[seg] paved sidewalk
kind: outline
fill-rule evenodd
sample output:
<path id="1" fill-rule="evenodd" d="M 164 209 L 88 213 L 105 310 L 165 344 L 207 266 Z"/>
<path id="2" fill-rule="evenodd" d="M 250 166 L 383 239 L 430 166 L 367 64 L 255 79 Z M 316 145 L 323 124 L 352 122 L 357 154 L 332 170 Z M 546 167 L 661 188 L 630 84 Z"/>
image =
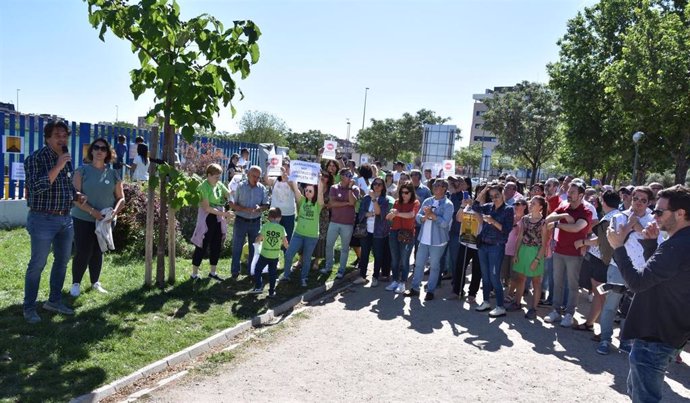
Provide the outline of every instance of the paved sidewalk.
<path id="1" fill-rule="evenodd" d="M 513 313 L 504 318 L 490 319 L 486 313 L 477 313 L 469 303 L 444 299 L 451 293 L 447 282 L 433 301 L 425 302 L 420 298 L 408 299 L 384 290 L 385 282 L 377 288 L 350 286 L 336 295 L 314 303 L 308 310 L 308 318 L 278 332 L 270 342 L 251 345 L 234 362 L 218 367 L 215 376 L 189 375 L 144 399 L 157 402 L 271 402 L 410 401 L 573 402 L 630 402 L 624 391 L 628 367 L 627 356 L 614 350 L 608 357 L 595 354 L 596 343 L 589 340 L 592 333 L 563 328 L 542 323 L 548 309 L 540 309 L 538 322 L 530 322 L 520 313 Z M 690 367 L 672 363 L 664 392 L 664 402 L 680 402 L 690 400 Z M 583 313 L 589 309 L 588 303 L 582 298 Z M 690 355 L 682 353 L 686 362 L 690 361 Z"/>

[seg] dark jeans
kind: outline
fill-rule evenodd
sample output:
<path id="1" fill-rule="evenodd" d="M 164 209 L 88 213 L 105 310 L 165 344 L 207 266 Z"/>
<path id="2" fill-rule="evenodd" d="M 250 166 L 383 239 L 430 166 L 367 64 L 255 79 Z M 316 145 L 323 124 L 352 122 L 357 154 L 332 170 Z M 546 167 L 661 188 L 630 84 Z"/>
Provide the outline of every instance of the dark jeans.
<path id="1" fill-rule="evenodd" d="M 656 402 L 661 401 L 665 373 L 670 363 L 677 355 L 679 350 L 663 342 L 653 342 L 639 339 L 635 339 L 629 357 L 629 362 L 630 368 L 627 380 L 627 391 L 633 402 L 636 403 Z"/>
<path id="2" fill-rule="evenodd" d="M 202 247 L 195 247 L 192 259 L 192 265 L 199 267 L 205 255 L 207 250 L 210 250 L 209 255 L 209 262 L 211 266 L 216 266 L 219 260 L 222 246 L 222 234 L 220 222 L 218 222 L 217 215 L 209 214 L 206 219 L 206 224 L 208 228 L 203 241 Z"/>
<path id="3" fill-rule="evenodd" d="M 472 296 L 476 296 L 480 286 L 481 280 L 481 270 L 477 250 L 460 244 L 458 249 L 457 262 L 455 268 L 455 272 L 453 280 L 453 292 L 459 296 L 464 289 L 466 278 L 465 273 L 465 269 L 470 260 L 472 261 L 472 269 L 471 278 L 468 295 Z"/>
<path id="4" fill-rule="evenodd" d="M 85 221 L 77 218 L 73 218 L 74 232 L 74 241 L 75 253 L 72 263 L 72 271 L 73 283 L 81 283 L 84 274 L 88 266 L 91 284 L 98 283 L 102 267 L 103 257 L 95 232 L 95 222 Z"/>
<path id="5" fill-rule="evenodd" d="M 496 296 L 496 305 L 503 308 L 503 287 L 500 278 L 500 270 L 505 250 L 505 244 L 499 244 L 493 245 L 487 244 L 483 244 L 479 247 L 478 252 L 482 277 L 482 281 L 483 301 L 489 302 L 490 298 L 490 292 L 493 288 Z"/>
<path id="6" fill-rule="evenodd" d="M 366 278 L 370 252 L 373 251 L 374 259 L 374 270 L 373 277 L 378 279 L 379 277 L 385 254 L 385 245 L 388 241 L 388 237 L 382 238 L 375 238 L 372 233 L 367 233 L 366 237 L 360 239 L 361 245 L 361 253 L 359 263 L 360 276 Z"/>
<path id="7" fill-rule="evenodd" d="M 275 286 L 277 274 L 277 267 L 279 259 L 278 258 L 272 259 L 267 258 L 262 255 L 260 255 L 256 265 L 254 274 L 255 282 L 255 289 L 262 289 L 263 287 L 262 274 L 263 268 L 268 265 L 269 283 L 269 293 L 273 294 L 275 290 Z"/>
<path id="8" fill-rule="evenodd" d="M 383 260 L 381 266 L 381 276 L 386 277 L 390 277 L 391 273 L 391 267 L 392 259 L 390 246 L 389 241 L 389 236 L 383 237 L 384 243 Z"/>
<path id="9" fill-rule="evenodd" d="M 280 225 L 281 225 L 285 228 L 287 236 L 288 242 L 290 242 L 291 241 L 295 225 L 295 215 L 290 215 L 288 216 L 281 216 Z M 284 253 L 286 249 L 284 246 L 280 246 Z"/>
<path id="10" fill-rule="evenodd" d="M 389 247 L 391 255 L 392 281 L 406 283 L 409 273 L 410 266 L 409 262 L 411 253 L 415 243 L 410 243 L 408 244 L 399 242 L 397 238 L 398 230 L 390 231 L 388 239 Z"/>
<path id="11" fill-rule="evenodd" d="M 253 244 L 260 231 L 261 222 L 260 218 L 252 221 L 248 221 L 236 215 L 233 231 L 232 251 L 231 274 L 234 275 L 240 275 L 240 261 L 243 247 L 245 240 L 248 240 L 249 255 L 250 259 L 254 256 L 254 248 Z"/>

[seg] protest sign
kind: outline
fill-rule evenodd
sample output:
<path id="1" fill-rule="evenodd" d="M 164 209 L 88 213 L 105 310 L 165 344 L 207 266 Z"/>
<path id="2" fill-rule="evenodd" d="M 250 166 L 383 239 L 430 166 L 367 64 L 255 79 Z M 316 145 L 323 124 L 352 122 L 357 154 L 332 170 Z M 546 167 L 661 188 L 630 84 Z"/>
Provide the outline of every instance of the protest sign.
<path id="1" fill-rule="evenodd" d="M 316 185 L 318 184 L 321 170 L 320 164 L 296 160 L 290 161 L 290 173 L 289 180 L 291 180 L 300 183 Z"/>
<path id="2" fill-rule="evenodd" d="M 25 175 L 24 166 L 23 162 L 13 162 L 11 166 L 11 179 L 17 181 L 21 181 L 25 180 Z"/>
<path id="3" fill-rule="evenodd" d="M 325 139 L 323 148 L 322 159 L 336 159 L 336 154 L 337 142 L 335 141 L 326 140 Z"/>
<path id="4" fill-rule="evenodd" d="M 282 172 L 281 173 L 282 162 L 283 158 L 282 155 L 270 154 L 267 159 L 268 163 L 267 173 L 269 177 L 277 177 L 281 176 Z"/>
<path id="5" fill-rule="evenodd" d="M 455 173 L 455 161 L 453 160 L 444 160 L 443 163 L 443 175 L 446 179 L 449 175 L 454 175 Z"/>
<path id="6" fill-rule="evenodd" d="M 471 212 L 462 212 L 462 220 L 460 238 L 460 242 L 466 245 L 477 247 L 477 237 L 480 231 L 480 225 L 479 219 L 477 215 L 479 213 Z"/>

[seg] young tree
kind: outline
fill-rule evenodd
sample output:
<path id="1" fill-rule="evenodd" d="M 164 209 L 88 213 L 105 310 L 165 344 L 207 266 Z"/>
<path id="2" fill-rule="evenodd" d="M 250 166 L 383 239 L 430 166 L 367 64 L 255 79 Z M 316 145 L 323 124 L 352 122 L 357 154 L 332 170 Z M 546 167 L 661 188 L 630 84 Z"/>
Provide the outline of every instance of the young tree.
<path id="1" fill-rule="evenodd" d="M 480 143 L 476 143 L 465 147 L 464 147 L 459 150 L 455 151 L 454 155 L 454 159 L 458 167 L 463 167 L 466 171 L 468 175 L 478 172 L 480 168 L 482 157 L 482 148 Z"/>
<path id="2" fill-rule="evenodd" d="M 170 240 L 174 238 L 174 210 L 199 200 L 195 190 L 195 183 L 174 169 L 174 127 L 180 128 L 183 136 L 188 143 L 193 141 L 195 125 L 214 130 L 213 116 L 220 113 L 221 104 L 225 107 L 229 106 L 234 117 L 235 110 L 231 103 L 238 89 L 233 75 L 240 73 L 243 80 L 250 72 L 250 65 L 259 61 L 259 48 L 257 43 L 261 30 L 251 21 L 234 21 L 233 26 L 227 29 L 214 17 L 204 14 L 186 21 L 180 19 L 180 10 L 176 1 L 160 0 L 143 0 L 139 2 L 129 2 L 122 0 L 85 0 L 88 4 L 89 21 L 94 28 L 100 29 L 99 38 L 104 42 L 105 34 L 109 29 L 115 36 L 131 43 L 132 51 L 139 57 L 140 67 L 130 71 L 131 81 L 130 89 L 136 99 L 147 90 L 154 90 L 154 104 L 147 116 L 152 120 L 159 114 L 164 118 L 163 159 L 169 164 L 158 167 L 161 178 L 161 217 L 166 217 L 173 225 L 168 225 Z M 169 282 L 175 283 L 174 251 L 174 240 L 169 248 Z M 163 287 L 164 263 L 159 257 L 157 282 Z M 167 215 L 167 198 L 171 199 L 172 213 Z M 159 256 L 164 245 L 163 241 L 158 244 Z M 158 239 L 165 239 L 164 233 Z"/>
<path id="3" fill-rule="evenodd" d="M 241 133 L 232 136 L 234 140 L 238 141 L 256 143 L 273 143 L 277 145 L 286 145 L 285 137 L 289 130 L 284 121 L 278 117 L 266 112 L 258 111 L 249 111 L 241 116 L 239 123 Z"/>
<path id="4" fill-rule="evenodd" d="M 290 132 L 286 137 L 286 141 L 289 148 L 299 154 L 310 154 L 314 155 L 318 154 L 318 150 L 323 147 L 325 139 L 334 141 L 338 138 L 329 134 L 323 133 L 319 130 L 309 130 L 309 131 L 301 133 Z"/>
<path id="5" fill-rule="evenodd" d="M 485 101 L 489 109 L 484 116 L 484 129 L 493 133 L 498 137 L 500 143 L 498 147 L 506 155 L 524 159 L 531 167 L 531 183 L 535 183 L 537 172 L 543 162 L 554 155 L 558 146 L 557 138 L 560 115 L 559 107 L 554 93 L 542 84 L 523 81 L 515 85 L 513 90 L 494 94 L 494 97 Z"/>

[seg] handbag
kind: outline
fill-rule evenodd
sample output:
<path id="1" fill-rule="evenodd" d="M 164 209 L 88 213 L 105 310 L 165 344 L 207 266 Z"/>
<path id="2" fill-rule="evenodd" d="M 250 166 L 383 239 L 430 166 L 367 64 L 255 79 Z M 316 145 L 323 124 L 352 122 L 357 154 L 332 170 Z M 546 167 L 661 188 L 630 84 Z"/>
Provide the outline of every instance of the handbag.
<path id="1" fill-rule="evenodd" d="M 368 235 L 366 219 L 357 222 L 354 228 L 352 237 L 356 238 L 364 238 Z"/>
<path id="2" fill-rule="evenodd" d="M 410 244 L 414 243 L 414 235 L 412 230 L 403 229 L 399 229 L 397 234 L 397 238 L 398 242 L 405 244 Z"/>

